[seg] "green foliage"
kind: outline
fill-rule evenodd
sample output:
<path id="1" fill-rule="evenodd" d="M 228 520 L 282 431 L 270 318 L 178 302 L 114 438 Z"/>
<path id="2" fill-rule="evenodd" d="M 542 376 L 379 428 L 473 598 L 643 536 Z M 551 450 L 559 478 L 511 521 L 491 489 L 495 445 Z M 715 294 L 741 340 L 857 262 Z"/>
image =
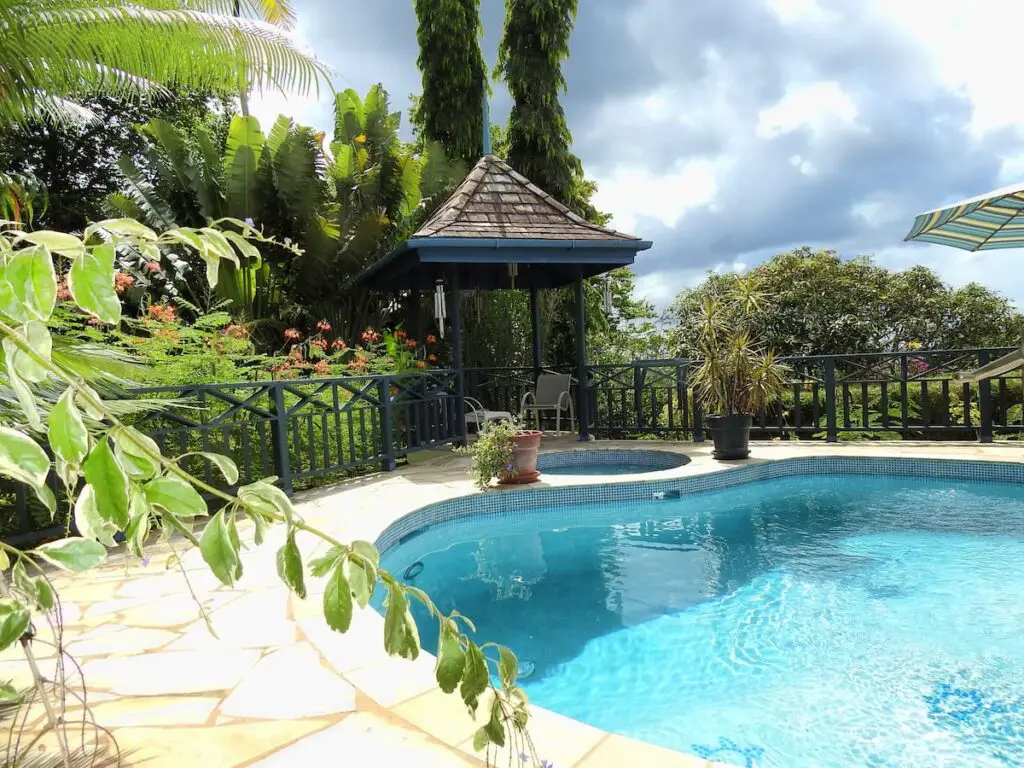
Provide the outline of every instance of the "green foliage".
<path id="1" fill-rule="evenodd" d="M 13 175 L 23 185 L 18 200 L 28 200 L 27 210 L 21 205 L 1 217 L 31 223 L 34 227 L 63 231 L 83 231 L 88 222 L 104 218 L 103 198 L 119 190 L 123 181 L 117 165 L 119 158 L 124 158 L 136 166 L 143 162 L 147 144 L 143 134 L 135 127 L 155 119 L 162 119 L 181 132 L 189 144 L 194 144 L 196 131 L 223 136 L 232 106 L 225 100 L 214 95 L 177 89 L 172 97 L 151 99 L 138 103 L 105 97 L 91 98 L 83 103 L 96 116 L 91 122 L 55 125 L 45 121 L 35 121 L 0 132 L 0 171 Z"/>
<path id="2" fill-rule="evenodd" d="M 244 86 L 280 88 L 302 92 L 313 91 L 325 74 L 322 65 L 298 49 L 289 36 L 269 24 L 231 15 L 226 3 L 212 6 L 215 13 L 196 13 L 192 4 L 177 0 L 131 6 L 94 0 L 61 0 L 55 3 L 26 4 L 17 0 L 0 0 L 0 29 L 4 30 L 0 47 L 0 123 L 7 126 L 42 117 L 56 123 L 83 123 L 94 117 L 86 106 L 74 102 L 101 95 L 127 101 L 165 94 L 164 86 L 187 86 L 236 94 Z"/>
<path id="3" fill-rule="evenodd" d="M 505 81 L 513 100 L 507 132 L 507 160 L 512 167 L 585 219 L 603 224 L 609 217 L 595 209 L 590 201 L 597 184 L 585 178 L 579 158 L 571 152 L 571 135 L 560 100 L 560 94 L 566 87 L 561 64 L 569 55 L 569 45 L 579 0 L 506 0 L 506 14 L 495 73 Z"/>
<path id="4" fill-rule="evenodd" d="M 35 548 L 34 553 L 43 559 L 63 569 L 73 572 L 80 572 L 88 570 L 100 564 L 106 558 L 106 548 L 97 541 L 83 538 L 69 538 L 42 544 Z"/>
<path id="5" fill-rule="evenodd" d="M 574 179 L 582 174 L 582 164 L 571 152 L 571 135 L 558 97 L 566 86 L 561 64 L 569 55 L 569 43 L 579 0 L 506 0 L 506 17 L 498 54 L 497 72 L 505 81 L 514 102 L 508 128 L 509 153 L 507 159 L 514 168 L 557 199 L 568 205 L 572 202 Z"/>
<path id="6" fill-rule="evenodd" d="M 763 347 L 757 339 L 755 322 L 761 298 L 747 280 L 738 280 L 732 293 L 706 298 L 701 308 L 701 321 L 697 342 L 700 361 L 693 374 L 693 386 L 697 396 L 709 413 L 716 415 L 753 414 L 776 401 L 782 393 L 785 380 L 782 366 L 778 364 L 772 351 Z"/>
<path id="7" fill-rule="evenodd" d="M 412 122 L 424 140 L 439 142 L 449 156 L 472 163 L 480 156 L 482 148 L 483 97 L 486 81 L 486 69 L 479 43 L 482 28 L 479 17 L 479 0 L 415 0 L 414 4 L 417 17 L 418 66 L 422 76 L 422 94 L 412 115 Z"/>
<path id="8" fill-rule="evenodd" d="M 465 450 L 472 455 L 471 474 L 477 487 L 483 490 L 488 488 L 495 477 L 515 476 L 514 455 L 514 438 L 520 431 L 517 424 L 509 419 L 481 428 L 476 440 Z"/>
<path id="9" fill-rule="evenodd" d="M 843 261 L 835 251 L 802 249 L 778 255 L 748 274 L 752 287 L 764 296 L 756 320 L 760 338 L 781 356 L 796 356 L 901 350 L 911 342 L 926 349 L 954 349 L 1014 344 L 1024 333 L 1024 317 L 1004 298 L 975 283 L 956 290 L 945 284 L 930 270 L 920 265 L 901 272 L 891 272 L 866 257 Z M 710 274 L 702 285 L 680 293 L 667 315 L 675 324 L 670 339 L 675 355 L 693 357 L 697 351 L 703 301 L 733 291 L 738 278 L 735 274 Z"/>
<path id="10" fill-rule="evenodd" d="M 465 165 L 448 161 L 438 143 L 429 143 L 421 149 L 398 139 L 400 115 L 390 111 L 387 93 L 375 85 L 364 98 L 351 89 L 336 95 L 334 138 L 327 153 L 322 135 L 281 115 L 266 135 L 254 118 L 234 117 L 223 144 L 198 129 L 196 142 L 190 143 L 179 129 L 156 119 L 144 128 L 151 145 L 141 166 L 123 158 L 124 190 L 107 198 L 108 205 L 126 215 L 140 216 L 157 230 L 177 225 L 197 226 L 226 215 L 247 218 L 280 243 L 294 242 L 304 255 L 297 259 L 290 248 L 269 244 L 262 248 L 261 261 L 251 258 L 239 268 L 207 257 L 203 269 L 218 268 L 217 295 L 230 301 L 234 314 L 247 323 L 258 346 L 271 349 L 280 331 L 290 326 L 309 329 L 319 321 L 329 322 L 343 338 L 350 339 L 368 325 L 379 325 L 390 311 L 381 299 L 350 288 L 353 277 L 411 234 L 465 173 Z M 197 264 L 192 263 L 184 293 L 196 306 L 209 306 Z"/>

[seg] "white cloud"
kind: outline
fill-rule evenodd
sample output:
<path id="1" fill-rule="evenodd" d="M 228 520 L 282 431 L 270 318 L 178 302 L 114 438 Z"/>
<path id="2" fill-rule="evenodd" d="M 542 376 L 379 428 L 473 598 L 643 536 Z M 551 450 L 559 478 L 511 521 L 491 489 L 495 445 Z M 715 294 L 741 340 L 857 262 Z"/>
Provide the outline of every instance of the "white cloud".
<path id="1" fill-rule="evenodd" d="M 788 24 L 805 23 L 819 23 L 834 18 L 833 14 L 824 9 L 814 0 L 768 0 L 768 5 L 781 21 Z"/>
<path id="2" fill-rule="evenodd" d="M 593 202 L 599 209 L 613 212 L 613 226 L 631 232 L 641 216 L 655 219 L 670 227 L 675 225 L 686 211 L 696 207 L 713 204 L 718 189 L 717 176 L 729 166 L 732 162 L 697 160 L 679 166 L 663 175 L 654 175 L 644 168 L 632 166 L 618 166 L 609 175 L 598 177 L 598 191 Z"/>
<path id="3" fill-rule="evenodd" d="M 790 86 L 781 100 L 774 105 L 759 112 L 756 133 L 761 138 L 769 139 L 806 127 L 818 135 L 841 126 L 855 124 L 857 113 L 856 105 L 838 82 L 828 81 L 801 87 Z"/>
<path id="4" fill-rule="evenodd" d="M 972 4 L 957 0 L 931 0 L 925 4 L 917 0 L 876 0 L 876 10 L 891 23 L 902 28 L 930 54 L 932 68 L 944 84 L 961 90 L 969 97 L 973 107 L 972 131 L 978 136 L 1003 127 L 1021 125 L 1024 121 L 1024 89 L 1016 87 L 1014 75 L 1018 70 L 1020 59 L 1020 31 L 1024 26 L 1024 5 L 1014 0 L 985 0 Z"/>

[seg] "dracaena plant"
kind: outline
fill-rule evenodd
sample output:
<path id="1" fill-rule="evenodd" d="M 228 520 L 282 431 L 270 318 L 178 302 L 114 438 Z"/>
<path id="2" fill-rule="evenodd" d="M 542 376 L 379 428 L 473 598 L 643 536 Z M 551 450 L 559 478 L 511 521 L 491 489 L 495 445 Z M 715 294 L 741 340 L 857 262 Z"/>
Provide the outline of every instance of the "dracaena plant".
<path id="1" fill-rule="evenodd" d="M 773 352 L 757 340 L 757 324 L 762 298 L 747 279 L 739 278 L 730 290 L 722 295 L 705 297 L 700 309 L 700 321 L 697 340 L 700 359 L 693 376 L 693 385 L 697 396 L 710 414 L 723 416 L 753 414 L 777 400 L 781 396 L 785 383 L 785 367 L 777 362 Z"/>
<path id="2" fill-rule="evenodd" d="M 123 532 L 129 554 L 144 558 L 149 532 L 157 528 L 168 540 L 176 533 L 197 547 L 219 581 L 231 586 L 244 577 L 238 522 L 247 519 L 253 523 L 255 544 L 262 544 L 268 525 L 281 524 L 285 529 L 285 542 L 276 555 L 282 581 L 300 598 L 306 597 L 306 577 L 327 578 L 322 611 L 331 630 L 348 631 L 355 608 L 366 609 L 375 588 L 386 590 L 383 645 L 389 654 L 415 660 L 420 652 L 419 634 L 410 609 L 411 600 L 423 604 L 438 624 L 437 684 L 447 693 L 458 690 L 471 714 L 484 705 L 489 717 L 473 738 L 478 750 L 508 745 L 524 749 L 537 762 L 526 728 L 526 696 L 517 685 L 518 663 L 507 647 L 473 642 L 464 631 L 474 626 L 456 611 L 443 615 L 426 593 L 398 581 L 380 565 L 379 551 L 367 541 L 342 542 L 308 524 L 271 477 L 225 493 L 183 469 L 180 456 L 165 456 L 154 440 L 119 419 L 117 403 L 109 401 L 56 354 L 48 325 L 56 304 L 59 273 L 66 274 L 67 287 L 77 308 L 105 323 L 119 323 L 122 308 L 114 287 L 115 252 L 126 247 L 157 260 L 164 246 L 194 249 L 206 263 L 208 280 L 216 282 L 222 261 L 250 265 L 259 259 L 258 245 L 279 245 L 239 219 L 224 219 L 204 228 L 173 228 L 159 234 L 133 219 L 115 219 L 88 226 L 82 237 L 53 231 L 25 232 L 10 227 L 0 231 L 0 334 L 8 383 L 21 410 L 0 425 L 0 473 L 30 487 L 53 514 L 58 503 L 46 480 L 52 471 L 60 480 L 80 536 L 53 541 L 25 550 L 0 541 L 0 578 L 0 650 L 20 641 L 28 664 L 36 671 L 30 626 L 34 615 L 45 619 L 58 602 L 46 574 L 46 565 L 82 574 L 102 563 L 118 532 Z M 59 713 L 42 678 L 35 671 L 35 695 L 42 701 L 67 765 L 72 753 Z M 324 555 L 306 563 L 296 540 L 302 530 L 330 546 Z M 230 458 L 212 453 L 201 454 L 234 487 L 239 471 Z M 0 700 L 15 693 L 0 685 Z M 491 665 L 499 684 L 491 683 Z"/>

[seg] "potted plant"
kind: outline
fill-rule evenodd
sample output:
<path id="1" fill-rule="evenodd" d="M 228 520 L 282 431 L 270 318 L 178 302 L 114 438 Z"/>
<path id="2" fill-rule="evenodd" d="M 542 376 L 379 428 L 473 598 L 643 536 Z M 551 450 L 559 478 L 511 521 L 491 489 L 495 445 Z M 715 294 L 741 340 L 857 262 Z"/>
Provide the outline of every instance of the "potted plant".
<path id="1" fill-rule="evenodd" d="M 538 451 L 542 432 L 538 430 L 522 430 L 514 420 L 505 420 L 490 424 L 480 430 L 475 441 L 466 450 L 472 457 L 471 473 L 477 486 L 484 490 L 488 487 L 496 476 L 500 484 L 522 484 L 537 481 L 540 473 L 536 468 Z"/>
<path id="2" fill-rule="evenodd" d="M 708 296 L 702 301 L 697 339 L 700 361 L 693 375 L 693 384 L 696 397 L 709 415 L 707 420 L 714 443 L 714 457 L 721 460 L 743 459 L 749 457 L 749 438 L 753 414 L 781 397 L 785 385 L 784 366 L 777 362 L 773 352 L 758 342 L 755 327 L 760 305 L 759 296 L 747 279 L 737 278 L 734 288 L 715 296 Z"/>

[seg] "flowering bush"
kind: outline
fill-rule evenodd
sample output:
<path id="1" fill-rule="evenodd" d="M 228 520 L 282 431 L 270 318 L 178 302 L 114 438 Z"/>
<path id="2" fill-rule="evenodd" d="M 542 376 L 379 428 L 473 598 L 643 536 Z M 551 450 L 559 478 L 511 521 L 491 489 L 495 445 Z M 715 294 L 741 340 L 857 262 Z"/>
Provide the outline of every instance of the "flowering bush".
<path id="1" fill-rule="evenodd" d="M 329 338 L 333 328 L 328 321 L 322 320 L 315 325 L 315 332 L 305 338 L 298 329 L 290 328 L 283 332 L 284 346 L 278 356 L 272 359 L 268 369 L 275 378 L 298 378 L 308 376 L 382 375 L 424 370 L 437 361 L 437 356 L 430 350 L 438 342 L 435 336 L 427 335 L 422 343 L 409 337 L 401 327 L 389 332 L 368 328 L 359 335 L 361 343 L 351 346 L 342 338 Z"/>

